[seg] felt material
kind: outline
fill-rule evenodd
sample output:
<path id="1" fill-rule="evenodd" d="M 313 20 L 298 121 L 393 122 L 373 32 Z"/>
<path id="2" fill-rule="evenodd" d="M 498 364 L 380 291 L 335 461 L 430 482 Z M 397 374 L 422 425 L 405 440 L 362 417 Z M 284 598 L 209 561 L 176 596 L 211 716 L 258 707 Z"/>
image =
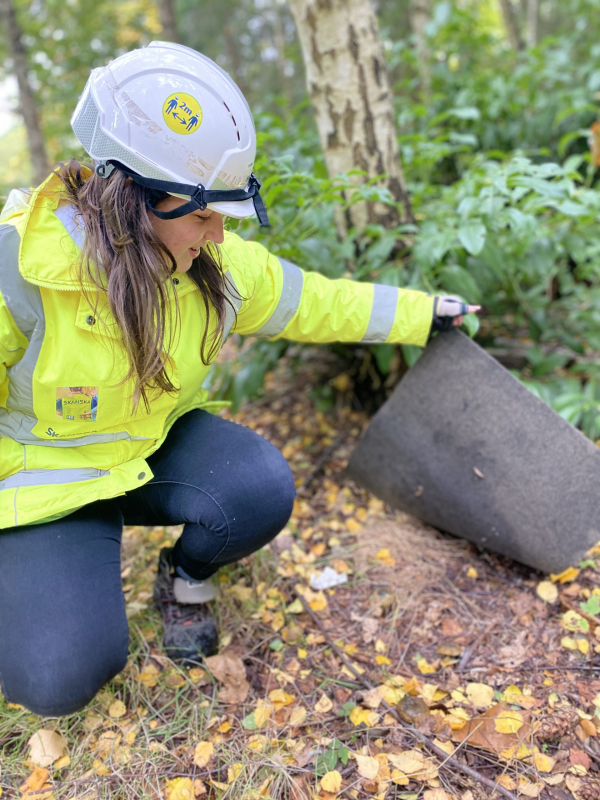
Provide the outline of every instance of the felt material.
<path id="1" fill-rule="evenodd" d="M 374 418 L 353 454 L 347 470 L 356 481 L 393 506 L 406 511 L 433 526 L 541 570 L 556 573 L 577 562 L 600 540 L 600 449 L 536 397 L 479 346 L 457 330 L 436 337 Z"/>

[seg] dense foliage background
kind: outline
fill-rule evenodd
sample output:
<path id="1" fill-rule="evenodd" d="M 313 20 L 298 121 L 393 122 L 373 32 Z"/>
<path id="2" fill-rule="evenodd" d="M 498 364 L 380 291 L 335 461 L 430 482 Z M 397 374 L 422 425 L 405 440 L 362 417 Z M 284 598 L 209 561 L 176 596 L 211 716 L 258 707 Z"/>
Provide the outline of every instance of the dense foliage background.
<path id="1" fill-rule="evenodd" d="M 278 0 L 224 0 L 209 7 L 194 0 L 176 0 L 175 9 L 179 40 L 213 57 L 236 78 L 255 112 L 260 144 L 259 172 L 274 229 L 263 235 L 251 221 L 238 228 L 242 236 L 261 238 L 269 248 L 304 267 L 327 274 L 455 293 L 484 306 L 478 340 L 566 418 L 594 438 L 600 438 L 600 201 L 596 186 L 600 147 L 595 131 L 600 99 L 600 49 L 595 32 L 600 0 L 541 0 L 538 43 L 516 49 L 510 42 L 497 0 L 444 0 L 433 2 L 421 35 L 411 34 L 411 7 L 408 0 L 379 0 L 377 8 L 394 91 L 401 154 L 417 224 L 392 230 L 372 226 L 338 239 L 333 219 L 349 176 L 328 178 L 305 88 L 301 54 L 288 6 Z M 69 118 L 91 68 L 120 53 L 161 36 L 158 6 L 151 0 L 17 0 L 35 91 L 50 159 L 81 154 L 70 131 Z M 345 348 L 349 378 L 321 389 L 321 402 L 331 402 L 335 393 L 365 383 L 385 394 L 403 369 L 419 355 L 413 349 L 379 345 L 367 351 Z M 214 373 L 214 390 L 236 402 L 260 390 L 265 373 L 288 345 L 262 342 L 242 349 L 240 359 Z M 0 193 L 31 180 L 23 132 L 17 125 L 0 140 Z M 367 183 L 359 196 L 391 203 L 385 191 Z M 522 26 L 525 4 L 513 2 L 516 23 Z"/>

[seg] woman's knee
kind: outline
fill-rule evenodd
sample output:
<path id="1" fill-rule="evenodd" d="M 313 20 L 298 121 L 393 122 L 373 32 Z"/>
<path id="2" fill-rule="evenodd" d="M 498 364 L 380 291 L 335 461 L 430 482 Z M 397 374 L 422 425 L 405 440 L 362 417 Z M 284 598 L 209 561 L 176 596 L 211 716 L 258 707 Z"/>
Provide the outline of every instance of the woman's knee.
<path id="1" fill-rule="evenodd" d="M 22 705 L 32 712 L 42 716 L 64 716 L 80 710 L 86 706 L 103 686 L 123 669 L 126 663 L 128 648 L 121 635 L 111 648 L 103 648 L 102 652 L 88 653 L 44 653 L 27 664 L 12 664 L 9 669 L 3 668 L 2 691 L 8 701 Z"/>
<path id="2" fill-rule="evenodd" d="M 260 438 L 260 445 L 262 462 L 260 491 L 256 493 L 254 501 L 262 516 L 269 519 L 272 528 L 277 528 L 276 533 L 284 527 L 291 515 L 296 494 L 294 478 L 289 465 L 279 449 L 266 440 Z"/>

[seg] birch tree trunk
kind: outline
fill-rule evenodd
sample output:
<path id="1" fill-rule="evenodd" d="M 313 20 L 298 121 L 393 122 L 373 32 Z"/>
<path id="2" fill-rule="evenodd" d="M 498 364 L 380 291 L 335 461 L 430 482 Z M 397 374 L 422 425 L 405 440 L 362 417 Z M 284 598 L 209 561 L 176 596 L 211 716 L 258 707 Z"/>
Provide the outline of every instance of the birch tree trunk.
<path id="1" fill-rule="evenodd" d="M 174 9 L 173 4 L 173 0 L 159 0 L 159 11 L 162 28 L 162 37 L 166 40 L 177 43 L 179 40 L 177 32 Z"/>
<path id="2" fill-rule="evenodd" d="M 527 12 L 526 16 L 527 20 L 527 44 L 528 48 L 532 48 L 536 46 L 538 41 L 538 30 L 539 8 L 539 4 L 538 0 L 527 0 Z"/>
<path id="3" fill-rule="evenodd" d="M 415 37 L 418 60 L 418 68 L 420 72 L 423 86 L 423 93 L 427 99 L 431 93 L 431 72 L 429 60 L 430 54 L 425 31 L 425 27 L 431 16 L 431 0 L 411 0 L 409 8 L 411 31 Z"/>
<path id="4" fill-rule="evenodd" d="M 29 81 L 27 55 L 22 40 L 22 31 L 20 27 L 12 0 L 0 0 L 0 18 L 5 28 L 7 47 L 13 62 L 13 70 L 17 79 L 19 94 L 19 112 L 23 118 L 27 134 L 28 147 L 32 163 L 34 180 L 36 185 L 44 181 L 50 172 L 50 166 L 47 158 L 44 141 L 38 118 L 36 103 L 32 88 Z"/>
<path id="5" fill-rule="evenodd" d="M 356 169 L 364 170 L 367 180 L 383 174 L 381 182 L 403 209 L 402 213 L 385 204 L 360 202 L 349 207 L 337 220 L 340 235 L 344 235 L 351 226 L 361 230 L 368 223 L 378 223 L 390 228 L 407 221 L 414 221 L 408 197 L 400 160 L 395 128 L 392 97 L 378 24 L 370 0 L 289 0 L 297 28 L 304 58 L 309 95 L 316 112 L 317 123 L 328 172 L 331 177 Z M 365 176 L 356 176 L 355 182 L 358 186 L 365 181 Z"/>
<path id="6" fill-rule="evenodd" d="M 501 9 L 508 37 L 512 47 L 518 51 L 523 49 L 523 43 L 519 29 L 517 20 L 514 9 L 510 0 L 500 0 Z"/>

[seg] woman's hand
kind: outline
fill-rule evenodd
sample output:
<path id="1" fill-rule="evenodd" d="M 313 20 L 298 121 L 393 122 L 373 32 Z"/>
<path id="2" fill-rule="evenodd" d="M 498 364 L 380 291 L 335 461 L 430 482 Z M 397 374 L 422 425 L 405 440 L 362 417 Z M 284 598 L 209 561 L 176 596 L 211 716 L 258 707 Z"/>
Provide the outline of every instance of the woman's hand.
<path id="1" fill-rule="evenodd" d="M 481 306 L 471 305 L 466 304 L 459 298 L 451 296 L 435 296 L 434 301 L 432 331 L 448 331 L 463 324 L 463 318 L 466 313 L 477 313 L 481 308 Z"/>

